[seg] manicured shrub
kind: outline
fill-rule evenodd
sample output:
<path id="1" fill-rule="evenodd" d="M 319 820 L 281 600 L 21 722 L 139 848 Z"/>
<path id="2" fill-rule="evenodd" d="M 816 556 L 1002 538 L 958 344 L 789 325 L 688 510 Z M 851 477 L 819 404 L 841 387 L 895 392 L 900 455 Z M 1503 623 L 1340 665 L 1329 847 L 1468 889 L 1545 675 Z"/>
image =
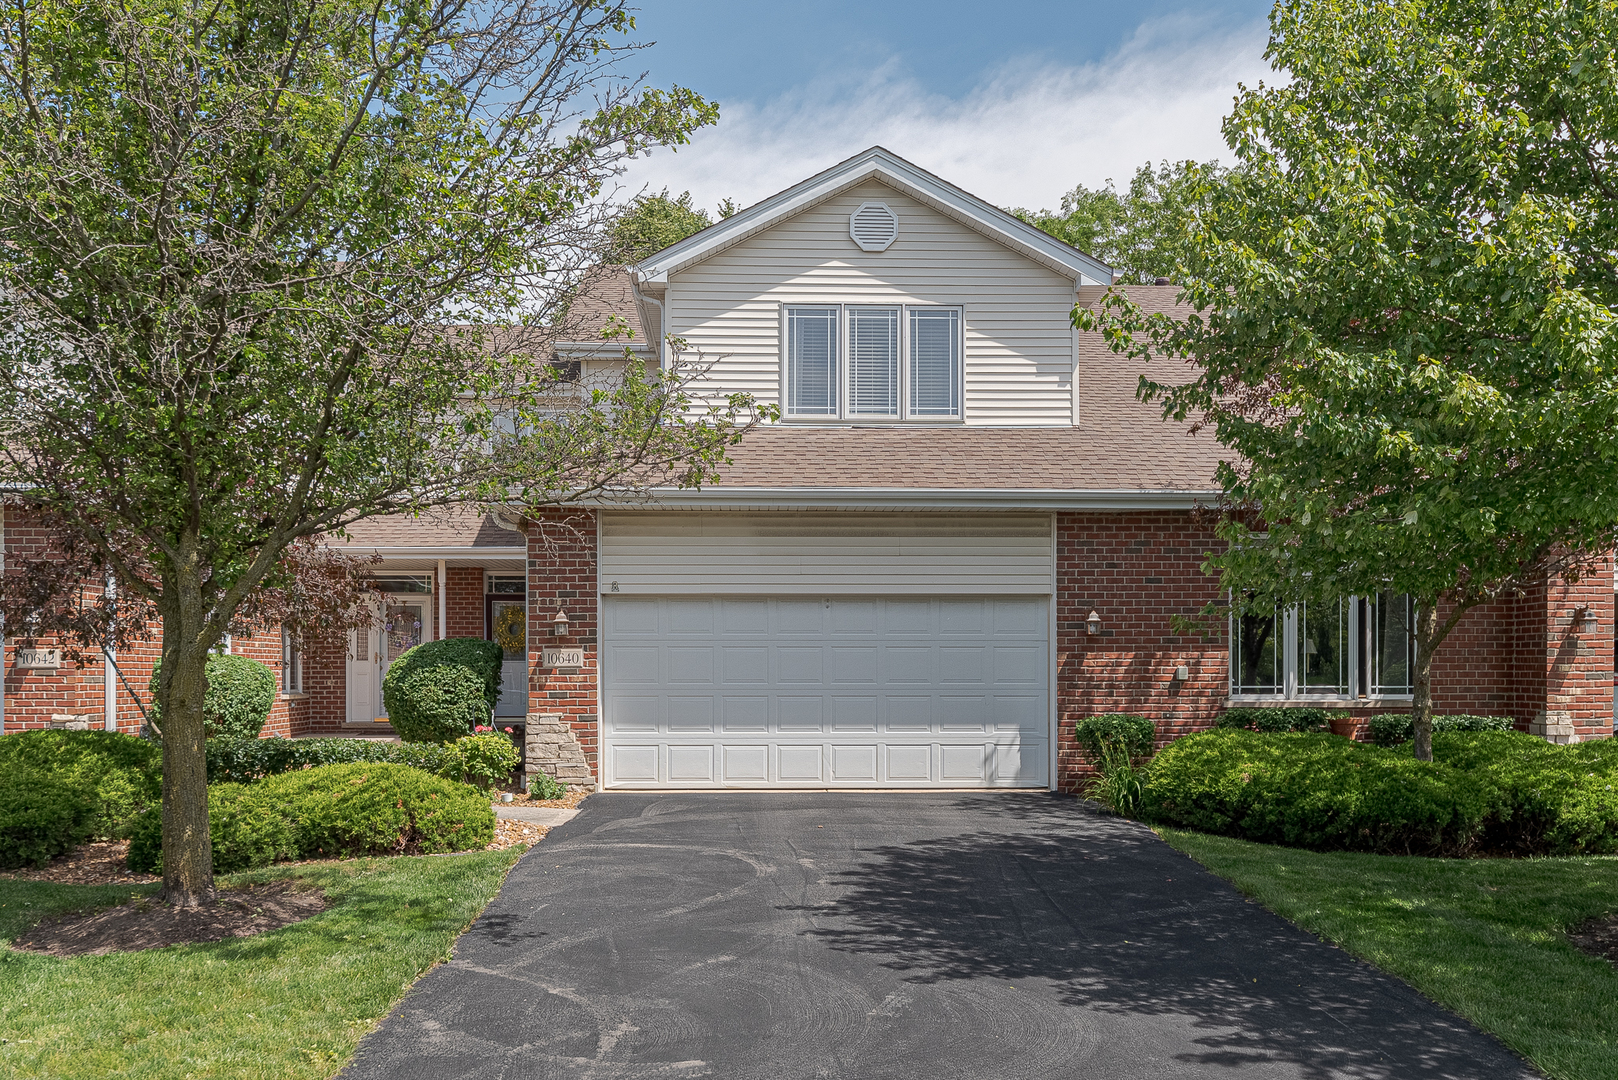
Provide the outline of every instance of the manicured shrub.
<path id="1" fill-rule="evenodd" d="M 45 865 L 52 857 L 70 850 L 90 835 L 96 814 L 96 804 L 92 795 L 41 773 L 19 768 L 0 771 L 0 870 Z"/>
<path id="2" fill-rule="evenodd" d="M 1403 854 L 1467 854 L 1477 846 L 1498 800 L 1494 786 L 1485 779 L 1440 763 L 1418 762 L 1407 753 L 1360 744 L 1336 736 L 1311 733 L 1264 734 L 1224 728 L 1181 739 L 1160 751 L 1150 768 L 1141 804 L 1146 819 L 1259 841 L 1320 849 L 1344 849 Z"/>
<path id="3" fill-rule="evenodd" d="M 277 688 L 275 673 L 266 665 L 249 657 L 227 654 L 211 654 L 206 663 L 207 690 L 204 697 L 204 722 L 207 737 L 255 738 L 261 733 L 273 706 Z M 161 710 L 157 703 L 161 660 L 154 664 L 150 686 L 153 700 L 151 711 L 154 721 L 161 725 Z"/>
<path id="4" fill-rule="evenodd" d="M 216 873 L 244 869 L 286 859 L 434 853 L 479 849 L 494 839 L 494 815 L 486 793 L 468 785 L 443 779 L 404 765 L 364 762 L 319 767 L 273 776 L 252 784 L 216 784 L 209 789 L 210 825 Z M 160 821 L 156 810 L 144 815 L 131 840 L 129 863 L 133 869 L 157 872 L 161 869 Z"/>
<path id="5" fill-rule="evenodd" d="M 1370 717 L 1368 723 L 1371 740 L 1379 746 L 1389 747 L 1410 741 L 1414 736 L 1413 718 L 1408 714 L 1382 714 Z M 1492 717 L 1457 714 L 1432 717 L 1432 728 L 1434 732 L 1464 731 L 1511 731 L 1515 727 L 1511 717 Z"/>
<path id="6" fill-rule="evenodd" d="M 153 742 L 114 732 L 98 731 L 34 730 L 0 736 L 0 777 L 27 771 L 69 788 L 90 801 L 93 808 L 87 837 L 111 838 L 123 835 L 136 817 L 148 807 L 157 805 L 161 796 L 161 748 Z"/>
<path id="7" fill-rule="evenodd" d="M 506 781 L 522 760 L 522 754 L 508 735 L 487 731 L 458 740 L 452 745 L 464 761 L 464 774 L 467 781 L 487 790 Z"/>
<path id="8" fill-rule="evenodd" d="M 1155 727 L 1151 720 L 1141 716 L 1128 714 L 1100 714 L 1079 719 L 1075 725 L 1075 736 L 1079 745 L 1094 763 L 1103 764 L 1109 748 L 1121 749 L 1128 758 L 1135 759 L 1151 756 L 1155 745 Z"/>
<path id="9" fill-rule="evenodd" d="M 227 739 L 211 740 L 205 745 L 209 783 L 233 782 L 248 783 L 270 776 L 317 766 L 363 762 L 381 762 L 408 765 L 450 780 L 476 782 L 492 771 L 497 779 L 506 776 L 520 761 L 520 753 L 504 733 L 496 735 L 470 736 L 453 743 L 399 743 L 381 740 L 342 738 L 302 739 L 271 738 L 242 740 Z M 506 761 L 512 762 L 501 771 L 499 766 Z M 469 757 L 478 758 L 478 764 L 469 763 Z"/>
<path id="10" fill-rule="evenodd" d="M 449 742 L 472 733 L 475 727 L 488 721 L 499 695 L 503 649 L 496 643 L 474 638 L 448 638 L 415 646 L 401 655 L 389 668 L 382 685 L 383 701 L 393 728 L 405 742 Z"/>
<path id="11" fill-rule="evenodd" d="M 1328 729 L 1331 713 L 1324 709 L 1305 707 L 1236 707 L 1226 709 L 1216 720 L 1214 726 L 1220 729 L 1234 729 L 1264 732 L 1320 732 Z"/>
<path id="12" fill-rule="evenodd" d="M 1566 745 L 1551 744 L 1536 736 L 1512 730 L 1442 731 L 1434 734 L 1434 760 L 1488 781 L 1496 791 L 1496 809 L 1488 824 L 1482 847 L 1500 854 L 1535 855 L 1613 854 L 1618 851 L 1618 743 L 1611 739 Z"/>

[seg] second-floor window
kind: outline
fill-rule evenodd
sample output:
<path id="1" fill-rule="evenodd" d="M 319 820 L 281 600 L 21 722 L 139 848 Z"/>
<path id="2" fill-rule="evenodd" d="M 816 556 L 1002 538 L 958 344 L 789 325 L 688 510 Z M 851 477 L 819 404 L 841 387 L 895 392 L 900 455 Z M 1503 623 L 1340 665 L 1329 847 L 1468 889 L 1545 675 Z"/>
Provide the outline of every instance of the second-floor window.
<path id="1" fill-rule="evenodd" d="M 818 305 L 786 307 L 783 317 L 785 345 L 782 378 L 787 418 L 865 419 L 958 419 L 961 415 L 962 316 L 959 308 L 895 305 Z"/>

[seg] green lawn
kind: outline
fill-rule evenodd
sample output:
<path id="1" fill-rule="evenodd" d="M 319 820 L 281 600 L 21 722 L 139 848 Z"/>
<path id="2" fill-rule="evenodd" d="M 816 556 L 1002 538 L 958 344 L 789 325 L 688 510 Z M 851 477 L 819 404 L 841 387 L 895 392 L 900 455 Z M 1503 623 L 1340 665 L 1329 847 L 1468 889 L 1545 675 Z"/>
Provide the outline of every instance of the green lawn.
<path id="1" fill-rule="evenodd" d="M 334 906 L 310 920 L 252 938 L 144 952 L 64 959 L 0 949 L 0 1076 L 70 1078 L 311 1078 L 331 1076 L 350 1057 L 356 1045 L 421 973 L 448 957 L 454 940 L 493 897 L 520 850 L 437 857 L 374 859 L 248 872 L 221 880 L 226 884 L 296 876 L 323 887 Z M 0 940 L 8 942 L 45 913 L 116 903 L 157 887 L 83 887 L 0 880 Z"/>
<path id="2" fill-rule="evenodd" d="M 1608 962 L 1582 955 L 1568 944 L 1562 932 L 1591 917 L 1618 911 L 1618 857 L 1513 860 L 1452 860 L 1305 851 L 1162 828 L 1163 838 L 1278 914 L 1403 979 L 1434 1000 L 1494 1034 L 1553 1077 L 1569 1080 L 1610 1080 L 1618 1076 L 1618 973 Z"/>

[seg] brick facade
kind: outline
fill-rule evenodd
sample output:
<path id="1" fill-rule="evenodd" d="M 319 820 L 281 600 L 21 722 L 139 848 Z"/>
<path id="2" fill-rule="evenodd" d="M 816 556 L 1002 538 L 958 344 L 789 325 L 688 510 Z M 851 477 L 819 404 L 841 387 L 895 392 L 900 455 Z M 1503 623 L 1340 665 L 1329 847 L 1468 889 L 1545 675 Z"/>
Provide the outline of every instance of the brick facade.
<path id="1" fill-rule="evenodd" d="M 1229 659 L 1225 628 L 1176 634 L 1171 618 L 1196 615 L 1217 593 L 1201 562 L 1216 543 L 1210 524 L 1185 511 L 1130 513 L 1063 512 L 1055 515 L 1057 756 L 1058 787 L 1080 788 L 1089 768 L 1072 737 L 1073 723 L 1086 715 L 1119 712 L 1143 714 L 1158 724 L 1162 741 L 1209 727 L 1228 701 Z M 1557 581 L 1467 612 L 1434 659 L 1434 699 L 1438 712 L 1512 715 L 1518 727 L 1561 741 L 1610 736 L 1613 722 L 1614 579 L 1611 561 L 1573 586 Z M 571 765 L 599 779 L 599 662 L 600 604 L 597 572 L 598 515 L 587 509 L 553 509 L 526 522 L 530 668 L 528 741 L 549 756 L 561 745 Z M 98 656 L 84 667 L 35 672 L 14 668 L 17 639 L 6 639 L 5 651 L 6 731 L 55 725 L 103 726 L 102 668 Z M 339 648 L 317 648 L 304 658 L 303 693 L 278 697 L 264 733 L 295 736 L 391 735 L 387 724 L 346 724 L 346 656 Z M 448 567 L 444 579 L 448 636 L 484 636 L 484 568 Z M 231 650 L 265 662 L 281 678 L 281 636 L 273 631 L 235 637 Z M 118 657 L 128 681 L 144 698 L 159 644 L 154 639 Z M 6 518 L 5 545 L 14 553 L 44 541 L 14 509 Z M 578 670 L 545 670 L 540 661 L 545 647 L 581 648 L 585 661 Z M 118 687 L 119 730 L 138 732 L 141 715 L 126 687 Z M 556 610 L 566 611 L 570 630 L 564 638 L 552 634 Z M 1349 707 L 1359 718 L 1400 705 Z M 1101 633 L 1089 635 L 1085 621 L 1092 610 L 1101 617 Z"/>
<path id="2" fill-rule="evenodd" d="M 598 538 L 597 515 L 593 510 L 555 509 L 539 512 L 525 524 L 528 543 L 528 626 L 531 682 L 529 716 L 559 716 L 573 735 L 599 783 L 599 703 L 598 682 L 599 602 L 596 560 Z M 546 647 L 583 648 L 584 665 L 576 671 L 549 671 L 541 665 L 542 650 Z M 569 627 L 565 638 L 553 634 L 552 623 L 558 610 L 566 611 Z"/>

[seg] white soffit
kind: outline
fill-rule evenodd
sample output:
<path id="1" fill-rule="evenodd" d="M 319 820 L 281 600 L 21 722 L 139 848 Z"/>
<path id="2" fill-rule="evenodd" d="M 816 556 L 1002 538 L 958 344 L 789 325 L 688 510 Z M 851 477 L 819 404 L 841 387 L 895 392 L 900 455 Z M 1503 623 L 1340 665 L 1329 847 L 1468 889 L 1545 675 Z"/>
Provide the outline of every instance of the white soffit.
<path id="1" fill-rule="evenodd" d="M 1110 285 L 1113 273 L 1107 265 L 878 146 L 867 150 L 651 256 L 634 268 L 641 285 L 665 285 L 671 276 L 867 180 L 876 179 L 993 240 L 1074 281 L 1076 286 Z"/>

